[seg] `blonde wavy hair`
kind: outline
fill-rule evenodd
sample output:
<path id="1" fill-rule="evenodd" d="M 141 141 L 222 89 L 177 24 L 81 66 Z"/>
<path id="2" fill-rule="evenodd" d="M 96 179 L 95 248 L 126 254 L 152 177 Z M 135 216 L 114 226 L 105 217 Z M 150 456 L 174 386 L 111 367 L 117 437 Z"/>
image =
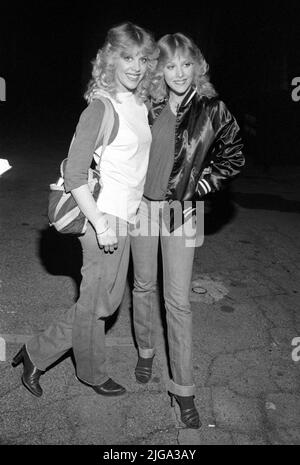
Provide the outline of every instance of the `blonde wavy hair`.
<path id="1" fill-rule="evenodd" d="M 153 78 L 153 72 L 155 68 L 159 51 L 152 34 L 148 31 L 130 22 L 126 22 L 112 28 L 108 32 L 103 47 L 98 50 L 96 57 L 92 62 L 93 67 L 92 72 L 92 77 L 88 84 L 84 97 L 89 103 L 99 95 L 104 95 L 107 93 L 116 99 L 115 62 L 125 53 L 129 53 L 132 47 L 136 46 L 140 47 L 142 53 L 148 58 L 146 73 L 134 92 L 139 101 L 143 101 L 148 98 L 150 84 Z"/>
<path id="2" fill-rule="evenodd" d="M 192 39 L 181 33 L 166 34 L 159 40 L 157 44 L 159 48 L 159 56 L 155 73 L 151 84 L 150 93 L 152 98 L 156 101 L 164 100 L 169 95 L 168 87 L 165 81 L 163 69 L 167 63 L 173 59 L 176 55 L 189 56 L 194 61 L 195 65 L 194 82 L 192 84 L 200 96 L 214 97 L 218 94 L 210 82 L 208 73 L 209 67 L 201 51 Z"/>

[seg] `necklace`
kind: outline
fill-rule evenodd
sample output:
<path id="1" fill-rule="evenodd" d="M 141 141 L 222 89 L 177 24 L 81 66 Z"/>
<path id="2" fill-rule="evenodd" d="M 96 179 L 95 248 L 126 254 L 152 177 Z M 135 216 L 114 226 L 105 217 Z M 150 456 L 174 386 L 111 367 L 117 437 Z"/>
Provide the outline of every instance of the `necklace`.
<path id="1" fill-rule="evenodd" d="M 173 113 L 177 114 L 181 102 L 176 102 L 176 100 L 174 100 L 174 101 L 170 99 L 169 101 L 171 109 Z"/>

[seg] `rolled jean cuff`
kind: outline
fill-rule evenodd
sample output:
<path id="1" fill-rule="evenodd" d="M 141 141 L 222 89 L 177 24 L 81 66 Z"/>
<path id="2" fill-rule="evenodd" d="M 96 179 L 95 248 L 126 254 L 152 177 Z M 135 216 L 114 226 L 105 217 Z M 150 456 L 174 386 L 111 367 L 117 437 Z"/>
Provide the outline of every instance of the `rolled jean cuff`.
<path id="1" fill-rule="evenodd" d="M 154 348 L 152 349 L 146 349 L 138 348 L 138 352 L 140 357 L 145 358 L 149 358 L 153 357 L 155 353 L 155 349 Z"/>
<path id="2" fill-rule="evenodd" d="M 189 386 L 185 386 L 174 383 L 174 381 L 170 380 L 169 379 L 168 387 L 168 391 L 173 394 L 180 396 L 186 397 L 187 396 L 191 396 L 195 394 L 196 387 L 194 384 Z"/>

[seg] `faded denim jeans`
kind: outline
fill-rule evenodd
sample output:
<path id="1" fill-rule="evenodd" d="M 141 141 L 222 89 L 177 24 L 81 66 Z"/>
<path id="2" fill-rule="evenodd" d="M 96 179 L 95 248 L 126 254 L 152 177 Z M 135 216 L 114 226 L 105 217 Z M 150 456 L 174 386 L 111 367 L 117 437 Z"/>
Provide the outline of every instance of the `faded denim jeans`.
<path id="1" fill-rule="evenodd" d="M 138 221 L 142 224 L 148 224 L 148 231 L 131 231 L 131 247 L 133 260 L 134 274 L 133 306 L 134 328 L 140 357 L 151 358 L 155 352 L 155 336 L 154 317 L 157 310 L 157 283 L 158 261 L 158 248 L 160 239 L 161 246 L 163 269 L 163 291 L 166 314 L 170 364 L 172 376 L 168 388 L 171 393 L 183 396 L 193 395 L 195 391 L 192 372 L 192 315 L 189 297 L 195 247 L 187 244 L 183 225 L 176 229 L 176 233 L 168 235 L 164 229 L 162 220 L 165 210 L 168 206 L 168 202 L 162 201 L 150 201 L 143 198 L 138 214 Z"/>
<path id="2" fill-rule="evenodd" d="M 105 360 L 105 323 L 104 318 L 112 314 L 120 305 L 124 292 L 126 283 L 129 259 L 129 237 L 127 233 L 127 223 L 110 215 L 106 215 L 112 228 L 117 225 L 118 248 L 113 254 L 105 253 L 98 245 L 94 229 L 89 223 L 85 235 L 78 237 L 81 243 L 83 256 L 83 263 L 81 271 L 82 277 L 79 300 L 65 314 L 59 321 L 53 323 L 42 333 L 33 337 L 26 345 L 28 353 L 34 365 L 41 370 L 45 369 L 72 348 L 76 363 L 76 369 L 78 378 L 91 385 L 100 385 L 108 379 Z"/>

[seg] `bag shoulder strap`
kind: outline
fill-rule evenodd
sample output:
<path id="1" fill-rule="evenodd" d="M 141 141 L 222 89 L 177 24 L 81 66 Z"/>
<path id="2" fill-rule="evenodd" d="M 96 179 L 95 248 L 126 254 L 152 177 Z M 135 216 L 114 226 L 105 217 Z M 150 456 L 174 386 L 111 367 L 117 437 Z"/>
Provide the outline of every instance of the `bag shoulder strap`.
<path id="1" fill-rule="evenodd" d="M 112 104 L 108 98 L 101 97 L 101 101 L 105 107 L 104 114 L 99 130 L 95 145 L 95 150 L 98 148 L 100 140 L 103 138 L 101 153 L 97 167 L 98 168 L 103 154 L 106 148 L 114 126 L 114 112 Z"/>

